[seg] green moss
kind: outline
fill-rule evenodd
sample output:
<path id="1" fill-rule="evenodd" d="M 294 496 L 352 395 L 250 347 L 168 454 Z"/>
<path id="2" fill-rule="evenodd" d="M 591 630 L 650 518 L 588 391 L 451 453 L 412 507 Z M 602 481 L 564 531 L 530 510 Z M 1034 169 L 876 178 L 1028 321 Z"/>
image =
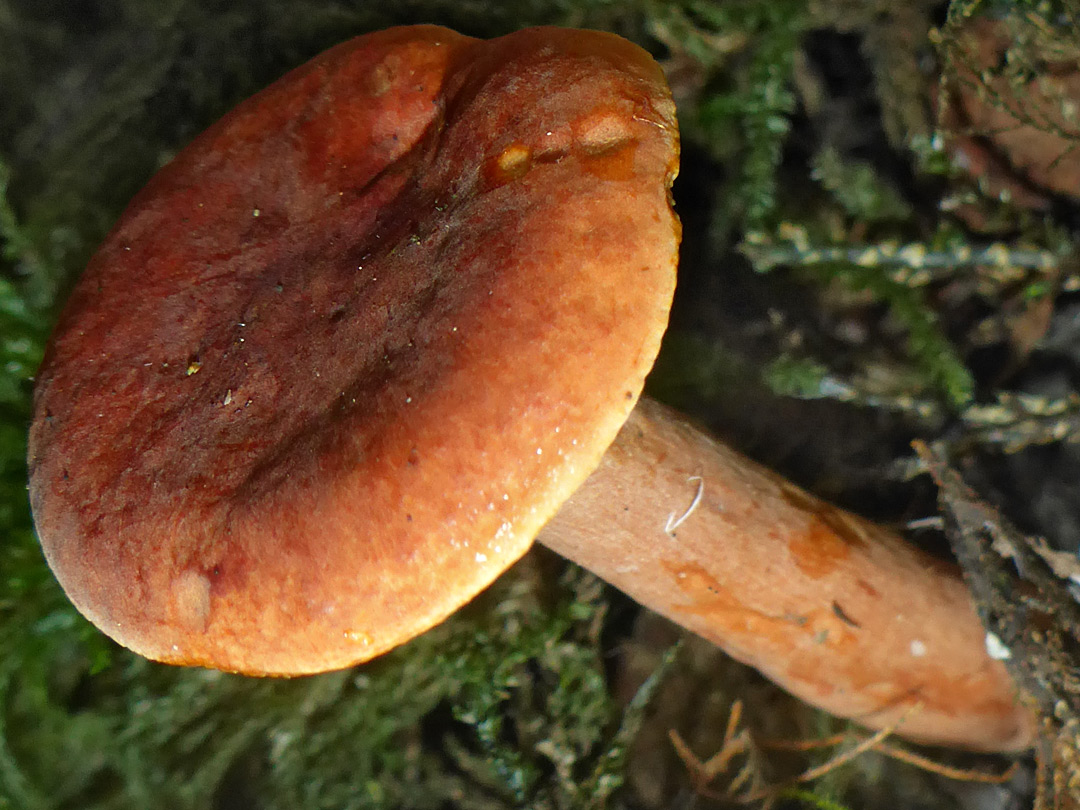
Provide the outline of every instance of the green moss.
<path id="1" fill-rule="evenodd" d="M 874 168 L 865 162 L 845 161 L 834 148 L 827 147 L 816 153 L 812 161 L 812 177 L 823 185 L 841 205 L 847 215 L 860 222 L 873 223 L 894 220 L 903 221 L 912 215 L 911 207 L 894 188 L 883 182 Z"/>
<path id="2" fill-rule="evenodd" d="M 820 795 L 814 791 L 804 789 L 790 788 L 780 794 L 781 798 L 798 802 L 801 806 L 818 810 L 848 810 L 846 805 L 826 796 Z"/>
<path id="3" fill-rule="evenodd" d="M 792 77 L 799 41 L 810 23 L 804 0 L 742 0 L 717 4 L 706 0 L 686 0 L 680 3 L 658 4 L 652 23 L 654 30 L 662 30 L 665 43 L 696 61 L 701 73 L 693 102 L 680 109 L 680 124 L 686 136 L 706 147 L 719 161 L 738 167 L 718 216 L 725 228 L 740 227 L 760 228 L 772 219 L 776 207 L 777 173 L 795 104 Z"/>

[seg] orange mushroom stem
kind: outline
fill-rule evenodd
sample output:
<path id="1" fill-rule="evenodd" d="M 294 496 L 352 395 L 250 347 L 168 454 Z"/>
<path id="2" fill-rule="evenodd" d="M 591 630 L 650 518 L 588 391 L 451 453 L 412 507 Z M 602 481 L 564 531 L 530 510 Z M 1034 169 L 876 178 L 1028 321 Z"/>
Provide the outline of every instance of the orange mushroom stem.
<path id="1" fill-rule="evenodd" d="M 1018 703 L 1014 685 L 1003 664 L 986 654 L 983 629 L 957 569 L 921 551 L 882 527 L 825 503 L 700 431 L 671 409 L 643 398 L 594 472 L 539 535 L 538 541 L 585 567 L 651 609 L 711 641 L 808 703 L 876 729 L 899 723 L 898 734 L 920 741 L 987 751 L 1019 751 L 1031 746 L 1035 729 L 1032 713 Z"/>

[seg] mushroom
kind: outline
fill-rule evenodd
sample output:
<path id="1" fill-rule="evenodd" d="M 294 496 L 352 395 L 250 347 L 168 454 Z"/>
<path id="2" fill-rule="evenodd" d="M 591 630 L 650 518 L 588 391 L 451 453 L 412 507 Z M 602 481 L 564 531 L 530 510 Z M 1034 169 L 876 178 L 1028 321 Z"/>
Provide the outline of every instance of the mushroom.
<path id="1" fill-rule="evenodd" d="M 659 612 L 714 641 L 809 702 L 874 727 L 908 716 L 900 731 L 917 739 L 987 750 L 1017 750 L 1029 744 L 1033 726 L 1001 664 L 988 658 L 974 610 L 957 574 L 877 527 L 826 505 L 722 446 L 655 402 L 636 403 L 658 349 L 673 291 L 679 229 L 668 194 L 677 169 L 678 138 L 673 104 L 659 68 L 643 50 L 611 34 L 537 28 L 482 42 L 438 27 L 418 26 L 373 33 L 332 48 L 236 108 L 175 157 L 136 197 L 90 263 L 60 318 L 38 377 L 29 452 L 31 502 L 45 556 L 74 605 L 116 641 L 153 660 L 263 675 L 296 675 L 343 667 L 375 657 L 437 623 L 477 594 L 539 539 Z"/>

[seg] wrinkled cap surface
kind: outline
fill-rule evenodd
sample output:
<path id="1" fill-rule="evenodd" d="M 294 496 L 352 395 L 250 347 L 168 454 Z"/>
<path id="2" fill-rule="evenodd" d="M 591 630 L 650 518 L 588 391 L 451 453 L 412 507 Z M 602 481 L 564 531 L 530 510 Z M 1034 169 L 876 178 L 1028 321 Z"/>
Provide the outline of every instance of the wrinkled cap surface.
<path id="1" fill-rule="evenodd" d="M 376 656 L 435 624 L 487 585 L 527 549 L 534 535 L 597 463 L 637 398 L 658 349 L 674 285 L 678 227 L 668 200 L 679 149 L 673 105 L 659 68 L 643 50 L 611 34 L 536 28 L 486 42 L 427 26 L 393 29 L 348 41 L 294 71 L 235 109 L 183 151 L 136 197 L 89 265 L 62 315 L 38 378 L 30 446 L 32 507 L 45 554 L 74 605 L 117 641 L 152 659 L 258 674 L 297 674 L 341 667 Z"/>

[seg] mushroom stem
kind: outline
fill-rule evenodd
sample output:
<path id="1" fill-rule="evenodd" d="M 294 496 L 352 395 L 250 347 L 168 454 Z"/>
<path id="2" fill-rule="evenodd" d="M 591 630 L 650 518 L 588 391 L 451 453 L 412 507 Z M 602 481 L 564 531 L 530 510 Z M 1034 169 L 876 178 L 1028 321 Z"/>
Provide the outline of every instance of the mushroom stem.
<path id="1" fill-rule="evenodd" d="M 706 638 L 800 698 L 831 713 L 879 729 L 904 719 L 897 733 L 919 741 L 987 751 L 1018 751 L 1031 746 L 1034 720 L 1017 699 L 1016 690 L 1002 663 L 987 656 L 984 631 L 957 569 L 922 552 L 892 532 L 821 501 L 708 436 L 664 406 L 643 398 L 596 470 L 540 534 L 539 541 L 585 567 L 651 609 Z"/>

